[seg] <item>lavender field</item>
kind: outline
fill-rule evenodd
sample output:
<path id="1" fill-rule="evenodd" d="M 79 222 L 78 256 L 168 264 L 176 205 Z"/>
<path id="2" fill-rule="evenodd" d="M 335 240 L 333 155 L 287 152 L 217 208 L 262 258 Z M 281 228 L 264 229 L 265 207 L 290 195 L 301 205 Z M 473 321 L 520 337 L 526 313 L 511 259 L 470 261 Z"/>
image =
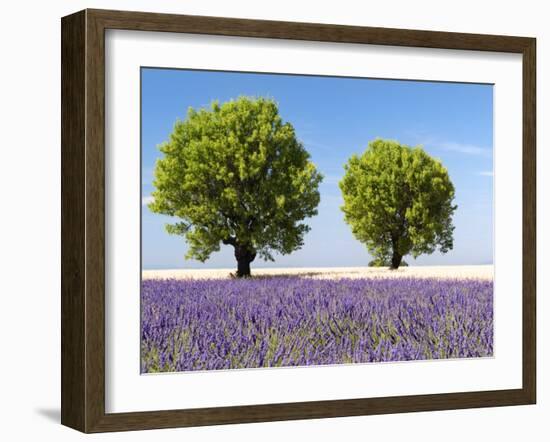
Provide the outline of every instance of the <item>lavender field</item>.
<path id="1" fill-rule="evenodd" d="M 454 358 L 488 357 L 493 355 L 493 284 L 491 280 L 423 278 L 390 278 L 318 279 L 292 276 L 234 280 L 220 279 L 187 280 L 177 279 L 144 279 L 142 285 L 141 373 L 182 371 L 378 362 Z"/>

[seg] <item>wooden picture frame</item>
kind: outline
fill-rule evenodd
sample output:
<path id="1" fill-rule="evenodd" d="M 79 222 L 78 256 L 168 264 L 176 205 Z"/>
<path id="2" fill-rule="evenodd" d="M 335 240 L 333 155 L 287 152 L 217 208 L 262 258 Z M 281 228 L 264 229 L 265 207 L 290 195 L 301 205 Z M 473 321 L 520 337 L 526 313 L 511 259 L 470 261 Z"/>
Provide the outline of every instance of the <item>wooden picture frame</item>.
<path id="1" fill-rule="evenodd" d="M 536 134 L 536 41 L 532 38 L 302 23 L 99 10 L 85 10 L 62 18 L 62 316 L 62 424 L 84 432 L 98 432 L 301 419 L 531 404 L 536 401 Z M 296 40 L 515 53 L 522 55 L 523 71 L 523 318 L 522 388 L 518 389 L 306 402 L 110 414 L 105 412 L 105 144 L 105 29 L 153 31 Z"/>

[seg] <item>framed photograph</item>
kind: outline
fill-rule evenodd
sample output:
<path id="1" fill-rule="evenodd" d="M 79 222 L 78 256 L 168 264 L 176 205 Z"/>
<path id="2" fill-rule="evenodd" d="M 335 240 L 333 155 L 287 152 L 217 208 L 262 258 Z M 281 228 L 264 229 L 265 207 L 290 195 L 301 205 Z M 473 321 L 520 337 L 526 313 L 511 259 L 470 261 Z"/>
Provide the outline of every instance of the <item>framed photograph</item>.
<path id="1" fill-rule="evenodd" d="M 536 278 L 535 38 L 98 10 L 87 10 L 62 18 L 62 424 L 86 432 L 98 432 L 531 404 L 536 400 L 535 290 Z"/>

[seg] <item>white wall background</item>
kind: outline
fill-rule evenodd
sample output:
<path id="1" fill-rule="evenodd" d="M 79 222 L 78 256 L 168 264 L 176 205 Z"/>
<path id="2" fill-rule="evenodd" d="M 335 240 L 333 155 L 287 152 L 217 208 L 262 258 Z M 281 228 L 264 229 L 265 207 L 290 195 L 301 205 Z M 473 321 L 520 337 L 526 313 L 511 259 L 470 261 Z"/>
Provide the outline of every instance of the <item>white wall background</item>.
<path id="1" fill-rule="evenodd" d="M 0 192 L 1 196 L 0 237 L 1 300 L 0 309 L 0 436 L 5 440 L 41 439 L 61 441 L 85 439 L 83 435 L 59 425 L 60 387 L 60 17 L 86 7 L 268 19 L 533 36 L 538 38 L 538 252 L 539 372 L 538 405 L 531 406 L 288 422 L 110 434 L 94 436 L 94 440 L 207 440 L 212 439 L 270 441 L 310 439 L 319 441 L 357 438 L 375 440 L 439 441 L 490 440 L 546 440 L 550 431 L 550 385 L 547 374 L 550 369 L 550 325 L 544 312 L 550 308 L 546 295 L 550 289 L 550 276 L 544 269 L 549 256 L 550 236 L 544 225 L 550 221 L 550 203 L 544 190 L 550 185 L 550 156 L 544 147 L 550 143 L 550 127 L 544 124 L 550 120 L 550 65 L 550 30 L 545 2 L 529 0 L 519 2 L 466 0 L 451 2 L 428 0 L 381 2 L 342 0 L 335 2 L 283 0 L 268 2 L 240 0 L 132 1 L 103 0 L 39 1 L 5 2 L 2 9 L 0 88 Z"/>

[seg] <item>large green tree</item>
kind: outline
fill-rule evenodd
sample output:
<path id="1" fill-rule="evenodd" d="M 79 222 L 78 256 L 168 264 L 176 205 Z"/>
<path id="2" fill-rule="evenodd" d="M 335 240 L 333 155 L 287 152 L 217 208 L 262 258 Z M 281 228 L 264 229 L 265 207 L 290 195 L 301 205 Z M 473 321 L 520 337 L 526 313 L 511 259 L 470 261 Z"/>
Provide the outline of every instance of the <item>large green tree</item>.
<path id="1" fill-rule="evenodd" d="M 210 107 L 197 110 L 190 108 L 185 121 L 177 121 L 168 141 L 159 147 L 164 156 L 157 160 L 154 172 L 153 202 L 149 204 L 150 210 L 177 218 L 176 223 L 166 225 L 168 233 L 185 236 L 189 246 L 186 257 L 204 261 L 223 244 L 233 246 L 237 265 L 237 277 L 250 276 L 250 264 L 258 255 L 265 260 L 274 260 L 273 252 L 288 254 L 302 247 L 304 235 L 311 229 L 301 221 L 316 214 L 320 198 L 318 187 L 322 179 L 305 148 L 297 138 L 293 126 L 281 120 L 276 103 L 271 99 L 242 97 L 219 105 L 216 101 Z"/>
<path id="2" fill-rule="evenodd" d="M 446 169 L 439 160 L 432 158 L 420 147 L 409 147 L 390 140 L 377 139 L 369 143 L 368 147 L 361 156 L 353 155 L 345 166 L 345 175 L 339 184 L 343 195 L 344 202 L 342 209 L 355 237 L 366 245 L 369 252 L 380 262 L 389 262 L 391 268 L 397 269 L 401 263 L 404 256 L 409 254 L 416 258 L 419 254 L 433 253 L 438 247 L 442 254 L 453 248 L 453 231 L 452 216 L 457 207 L 453 202 L 455 190 Z"/>

